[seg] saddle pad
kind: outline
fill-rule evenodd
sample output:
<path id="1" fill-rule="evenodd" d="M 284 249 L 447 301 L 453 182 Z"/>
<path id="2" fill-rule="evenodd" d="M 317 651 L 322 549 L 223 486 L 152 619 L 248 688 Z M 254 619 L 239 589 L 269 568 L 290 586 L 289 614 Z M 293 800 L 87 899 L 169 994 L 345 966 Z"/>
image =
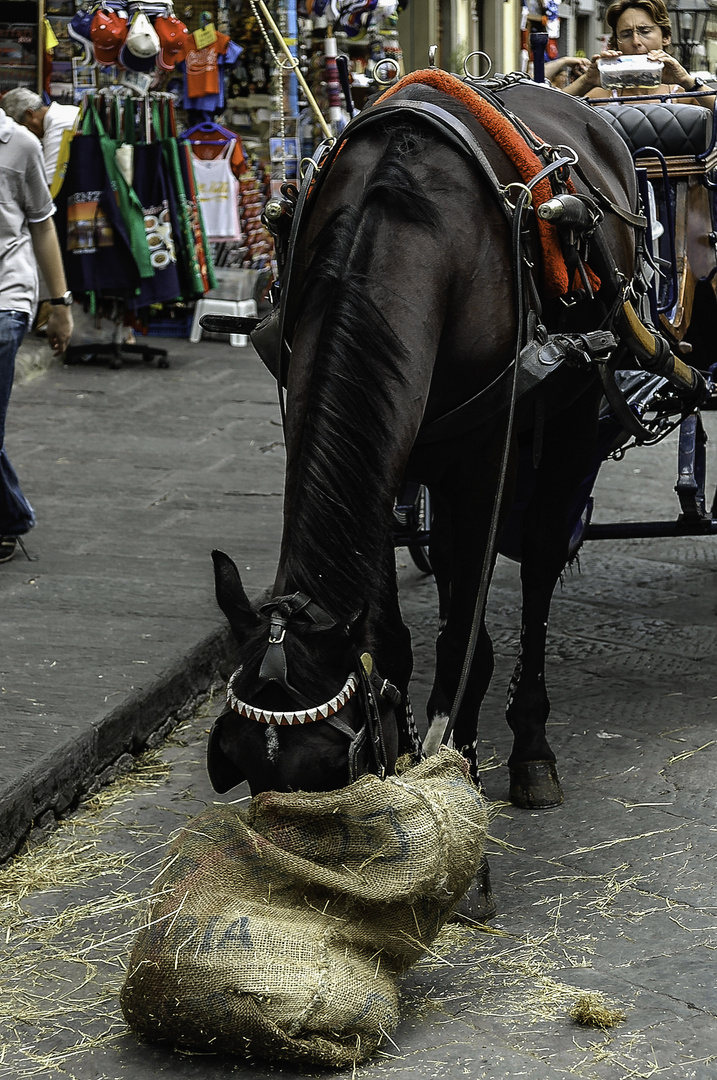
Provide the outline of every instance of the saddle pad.
<path id="1" fill-rule="evenodd" d="M 705 153 L 710 147 L 712 139 L 712 112 L 700 106 L 687 104 L 649 102 L 632 105 L 619 104 L 600 106 L 600 113 L 623 138 L 632 152 L 648 147 L 656 149 L 666 157 L 683 156 L 695 156 Z"/>
<path id="2" fill-rule="evenodd" d="M 421 83 L 453 97 L 468 109 L 514 164 L 524 182 L 530 181 L 542 171 L 544 164 L 536 155 L 510 121 L 485 99 L 456 77 L 440 69 L 431 68 L 412 72 L 402 78 L 371 104 L 378 105 L 408 86 Z M 538 218 L 536 223 L 543 257 L 543 277 L 547 296 L 554 297 L 567 294 L 573 285 L 569 280 L 557 229 L 553 224 Z M 554 194 L 548 176 L 535 183 L 533 190 L 533 205 L 537 207 Z M 595 291 L 599 288 L 599 281 L 589 270 Z M 567 189 L 574 192 L 572 182 L 568 180 Z"/>

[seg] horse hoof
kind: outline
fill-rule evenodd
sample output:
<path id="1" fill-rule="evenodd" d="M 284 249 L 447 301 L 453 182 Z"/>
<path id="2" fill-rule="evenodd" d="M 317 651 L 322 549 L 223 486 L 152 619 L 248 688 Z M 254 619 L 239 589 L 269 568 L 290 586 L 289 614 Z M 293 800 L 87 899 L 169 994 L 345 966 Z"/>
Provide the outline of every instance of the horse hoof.
<path id="1" fill-rule="evenodd" d="M 554 807 L 562 804 L 564 799 L 555 763 L 550 761 L 529 761 L 510 767 L 510 782 L 509 799 L 515 806 L 527 809 L 540 809 Z"/>
<path id="2" fill-rule="evenodd" d="M 484 857 L 477 871 L 475 878 L 467 892 L 454 908 L 451 921 L 459 921 L 464 918 L 476 923 L 485 923 L 496 916 L 496 907 L 491 888 L 489 865 L 486 858 Z"/>

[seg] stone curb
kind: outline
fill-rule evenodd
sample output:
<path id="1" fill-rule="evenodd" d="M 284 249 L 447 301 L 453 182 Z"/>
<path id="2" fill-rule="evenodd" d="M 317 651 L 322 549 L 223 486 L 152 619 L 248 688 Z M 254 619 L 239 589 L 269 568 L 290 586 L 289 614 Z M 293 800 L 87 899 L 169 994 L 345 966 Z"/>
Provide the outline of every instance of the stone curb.
<path id="1" fill-rule="evenodd" d="M 232 671 L 235 646 L 228 628 L 220 627 L 204 639 L 186 656 L 178 660 L 148 687 L 131 695 L 119 706 L 91 723 L 87 731 L 38 763 L 32 771 L 20 777 L 16 785 L 0 793 L 0 863 L 11 857 L 34 828 L 48 829 L 85 795 L 112 781 L 132 763 L 132 759 L 143 750 L 158 745 L 181 720 L 187 718 L 212 688 L 227 680 Z"/>

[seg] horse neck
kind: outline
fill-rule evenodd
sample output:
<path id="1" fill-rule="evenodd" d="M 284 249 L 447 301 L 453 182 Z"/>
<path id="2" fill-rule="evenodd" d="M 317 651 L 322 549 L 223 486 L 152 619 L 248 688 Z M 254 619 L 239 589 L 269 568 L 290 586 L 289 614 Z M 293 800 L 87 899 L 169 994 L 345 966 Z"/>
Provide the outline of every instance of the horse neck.
<path id="1" fill-rule="evenodd" d="M 335 422 L 311 427 L 310 438 L 302 440 L 303 451 L 287 464 L 284 498 L 284 520 L 280 558 L 275 589 L 283 594 L 298 590 L 306 593 L 335 619 L 346 619 L 372 601 L 384 588 L 385 575 L 389 572 L 386 550 L 392 551 L 391 510 L 401 470 L 393 466 L 391 447 L 382 442 L 368 458 L 357 451 L 348 462 L 338 451 L 329 463 L 316 446 L 336 446 L 339 433 Z M 317 457 L 321 459 L 322 471 L 317 468 Z"/>
<path id="2" fill-rule="evenodd" d="M 293 336 L 287 400 L 287 465 L 281 575 L 339 617 L 353 612 L 382 589 L 386 574 L 395 572 L 390 531 L 391 508 L 422 414 L 437 344 L 423 341 L 426 335 L 416 329 L 415 305 L 406 302 L 404 316 L 397 316 L 395 298 L 376 282 L 393 263 L 399 223 L 404 241 L 407 227 L 425 247 L 426 230 L 438 240 L 439 213 L 405 164 L 402 141 L 387 143 L 383 135 L 376 145 L 360 143 L 356 151 L 361 167 L 349 168 L 350 145 L 343 153 L 347 173 L 339 171 L 333 190 L 331 174 L 312 216 L 306 273 L 289 302 L 298 319 Z M 422 340 L 422 360 L 417 355 L 415 336 Z M 350 191 L 343 189 L 347 175 Z"/>

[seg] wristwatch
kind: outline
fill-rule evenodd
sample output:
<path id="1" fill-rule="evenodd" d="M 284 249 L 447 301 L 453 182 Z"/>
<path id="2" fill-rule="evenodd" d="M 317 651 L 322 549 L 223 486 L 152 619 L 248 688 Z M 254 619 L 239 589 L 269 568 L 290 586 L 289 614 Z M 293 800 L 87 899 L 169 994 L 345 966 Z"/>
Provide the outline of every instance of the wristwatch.
<path id="1" fill-rule="evenodd" d="M 694 90 L 710 89 L 709 88 L 706 83 L 699 77 L 695 75 L 693 86 L 689 89 Z"/>
<path id="2" fill-rule="evenodd" d="M 49 303 L 54 306 L 65 306 L 70 307 L 73 303 L 73 294 L 68 290 L 59 297 L 50 299 Z"/>

